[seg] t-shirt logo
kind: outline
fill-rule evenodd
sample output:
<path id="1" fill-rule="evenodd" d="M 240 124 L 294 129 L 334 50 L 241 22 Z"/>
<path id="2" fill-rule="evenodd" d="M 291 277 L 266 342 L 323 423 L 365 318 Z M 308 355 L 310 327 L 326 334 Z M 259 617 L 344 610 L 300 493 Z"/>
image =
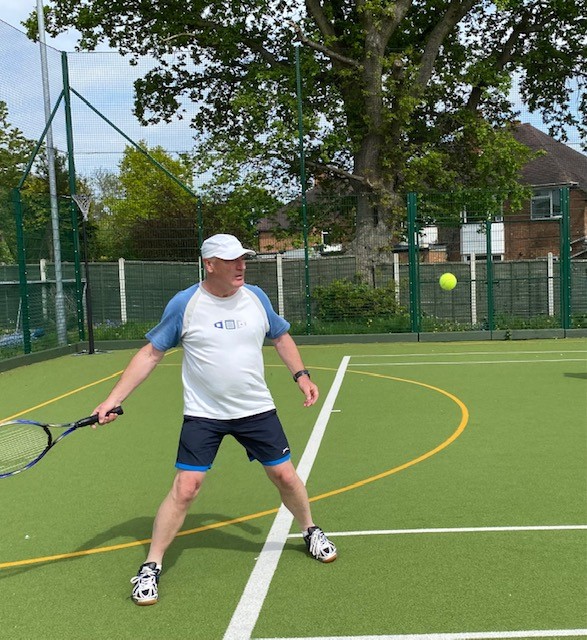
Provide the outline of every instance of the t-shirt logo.
<path id="1" fill-rule="evenodd" d="M 241 320 L 227 319 L 227 320 L 215 322 L 214 327 L 219 329 L 234 330 L 243 328 L 246 326 L 246 322 Z"/>

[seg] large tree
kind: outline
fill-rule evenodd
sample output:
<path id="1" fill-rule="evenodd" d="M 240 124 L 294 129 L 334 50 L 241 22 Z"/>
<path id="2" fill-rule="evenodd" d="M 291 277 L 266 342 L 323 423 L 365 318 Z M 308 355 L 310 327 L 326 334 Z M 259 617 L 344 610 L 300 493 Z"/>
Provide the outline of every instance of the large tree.
<path id="1" fill-rule="evenodd" d="M 395 223 L 392 215 L 400 193 L 416 188 L 444 188 L 457 185 L 514 190 L 519 167 L 528 157 L 508 132 L 507 125 L 515 117 L 508 96 L 515 76 L 524 102 L 542 113 L 553 134 L 564 139 L 565 127 L 571 123 L 585 132 L 587 113 L 585 97 L 574 111 L 569 100 L 571 82 L 586 75 L 587 0 L 306 0 L 305 7 L 292 0 L 244 0 L 237 2 L 190 0 L 169 0 L 163 4 L 133 0 L 53 0 L 46 22 L 52 35 L 73 26 L 81 32 L 80 48 L 90 50 L 103 40 L 123 53 L 155 55 L 160 64 L 136 83 L 136 113 L 144 123 L 176 118 L 186 97 L 201 105 L 192 123 L 206 143 L 197 158 L 238 182 L 249 173 L 266 176 L 274 188 L 298 173 L 297 115 L 294 40 L 300 45 L 306 162 L 309 180 L 319 177 L 323 188 L 340 181 L 357 194 L 355 248 L 374 254 L 389 241 Z"/>

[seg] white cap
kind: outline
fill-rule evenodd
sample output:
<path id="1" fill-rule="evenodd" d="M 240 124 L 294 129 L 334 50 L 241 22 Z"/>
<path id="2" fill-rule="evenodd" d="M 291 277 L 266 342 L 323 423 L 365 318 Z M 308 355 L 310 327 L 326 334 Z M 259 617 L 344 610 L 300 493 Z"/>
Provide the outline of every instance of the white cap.
<path id="1" fill-rule="evenodd" d="M 217 234 L 208 238 L 202 243 L 201 250 L 201 254 L 202 258 L 206 259 L 215 257 L 226 260 L 233 260 L 245 255 L 256 255 L 255 251 L 244 248 L 239 240 L 235 236 L 228 234 Z"/>

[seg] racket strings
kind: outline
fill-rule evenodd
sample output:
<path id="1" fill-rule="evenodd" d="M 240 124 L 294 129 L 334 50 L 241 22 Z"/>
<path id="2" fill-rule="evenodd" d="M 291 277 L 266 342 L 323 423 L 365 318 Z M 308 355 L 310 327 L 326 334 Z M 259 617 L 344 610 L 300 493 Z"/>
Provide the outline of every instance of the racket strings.
<path id="1" fill-rule="evenodd" d="M 0 474 L 10 473 L 24 468 L 40 456 L 50 446 L 50 436 L 41 426 L 29 424 L 14 423 L 0 426 Z"/>

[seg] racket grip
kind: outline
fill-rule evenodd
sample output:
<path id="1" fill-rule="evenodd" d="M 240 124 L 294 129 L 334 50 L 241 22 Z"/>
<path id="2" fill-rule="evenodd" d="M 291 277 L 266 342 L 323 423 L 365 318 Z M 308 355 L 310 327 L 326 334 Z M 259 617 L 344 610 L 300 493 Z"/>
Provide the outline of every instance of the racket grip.
<path id="1" fill-rule="evenodd" d="M 99 417 L 97 413 L 93 415 L 79 420 L 76 424 L 77 427 L 87 426 L 98 423 Z M 121 416 L 124 412 L 121 406 L 117 406 L 110 410 L 108 414 L 114 413 Z"/>

